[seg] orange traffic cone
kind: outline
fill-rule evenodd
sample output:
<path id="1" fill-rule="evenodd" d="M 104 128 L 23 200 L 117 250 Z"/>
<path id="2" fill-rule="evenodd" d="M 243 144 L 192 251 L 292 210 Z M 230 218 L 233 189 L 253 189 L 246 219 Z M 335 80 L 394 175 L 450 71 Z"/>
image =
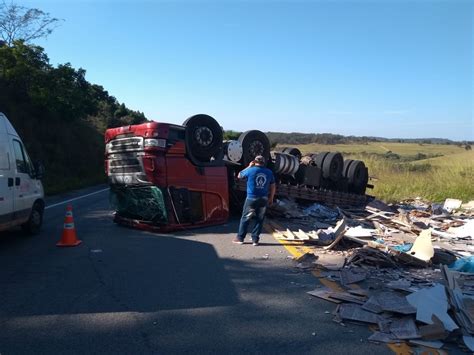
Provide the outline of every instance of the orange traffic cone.
<path id="1" fill-rule="evenodd" d="M 72 210 L 72 206 L 68 205 L 66 209 L 66 213 L 64 223 L 63 231 L 61 239 L 55 246 L 61 247 L 76 246 L 82 243 L 82 241 L 77 239 L 74 223 Z"/>

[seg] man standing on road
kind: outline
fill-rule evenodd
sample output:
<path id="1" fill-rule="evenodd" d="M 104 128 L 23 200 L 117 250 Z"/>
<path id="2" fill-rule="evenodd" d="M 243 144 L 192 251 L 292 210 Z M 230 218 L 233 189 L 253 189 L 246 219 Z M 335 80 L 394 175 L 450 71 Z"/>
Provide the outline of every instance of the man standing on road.
<path id="1" fill-rule="evenodd" d="M 247 197 L 244 205 L 238 233 L 237 237 L 232 242 L 238 244 L 243 244 L 251 219 L 255 218 L 255 225 L 251 233 L 254 247 L 259 244 L 259 238 L 263 225 L 267 205 L 272 205 L 276 189 L 274 176 L 271 170 L 265 167 L 265 161 L 264 157 L 259 155 L 251 162 L 247 168 L 241 171 L 238 175 L 238 179 L 247 179 Z"/>

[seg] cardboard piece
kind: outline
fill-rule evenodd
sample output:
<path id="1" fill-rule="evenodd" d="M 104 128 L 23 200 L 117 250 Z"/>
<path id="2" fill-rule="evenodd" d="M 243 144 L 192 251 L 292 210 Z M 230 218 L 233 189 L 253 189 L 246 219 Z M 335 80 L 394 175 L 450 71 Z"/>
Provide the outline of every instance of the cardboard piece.
<path id="1" fill-rule="evenodd" d="M 402 319 L 394 320 L 391 325 L 390 328 L 391 333 L 398 339 L 404 340 L 420 338 L 420 333 L 419 335 L 418 330 L 414 321 L 412 318 L 404 318 Z"/>
<path id="2" fill-rule="evenodd" d="M 340 270 L 344 267 L 346 260 L 346 259 L 343 255 L 323 254 L 318 254 L 318 260 L 314 263 L 328 270 Z"/>
<path id="3" fill-rule="evenodd" d="M 416 308 L 411 305 L 407 300 L 406 297 L 400 295 L 393 292 L 383 292 L 375 296 L 378 303 L 383 311 L 387 311 L 402 314 L 416 314 Z"/>
<path id="4" fill-rule="evenodd" d="M 334 229 L 335 240 L 329 245 L 325 247 L 323 249 L 330 250 L 339 243 L 342 238 L 343 238 L 345 230 L 346 230 L 346 223 L 344 219 L 340 219 L 342 220 L 339 220 Z"/>
<path id="5" fill-rule="evenodd" d="M 312 296 L 320 298 L 337 304 L 342 303 L 342 301 L 335 299 L 330 297 L 331 293 L 332 292 L 327 289 L 317 289 L 315 290 L 306 292 Z"/>
<path id="6" fill-rule="evenodd" d="M 415 241 L 412 247 L 408 253 L 412 256 L 427 262 L 434 256 L 434 249 L 431 240 L 431 231 L 428 229 L 423 230 Z"/>
<path id="7" fill-rule="evenodd" d="M 341 319 L 346 320 L 351 320 L 360 322 L 378 324 L 379 318 L 376 314 L 363 310 L 361 306 L 353 304 L 341 304 L 338 308 L 338 314 Z"/>
<path id="8" fill-rule="evenodd" d="M 366 299 L 365 297 L 361 297 L 353 295 L 347 292 L 331 292 L 329 296 L 330 297 L 334 299 L 335 299 L 348 302 L 356 303 L 361 305 L 365 303 Z"/>
<path id="9" fill-rule="evenodd" d="M 390 333 L 390 328 L 392 321 L 391 319 L 381 319 L 377 324 L 380 332 L 386 333 Z"/>
<path id="10" fill-rule="evenodd" d="M 432 348 L 435 349 L 440 349 L 443 347 L 444 343 L 440 341 L 432 341 L 414 340 L 409 340 L 409 343 L 413 345 L 415 345 Z"/>
<path id="11" fill-rule="evenodd" d="M 474 337 L 472 336 L 463 336 L 463 341 L 464 343 L 469 349 L 470 350 L 474 352 Z"/>
<path id="12" fill-rule="evenodd" d="M 382 307 L 380 305 L 377 301 L 377 297 L 375 296 L 373 296 L 369 298 L 362 306 L 363 309 L 374 313 L 382 313 L 383 311 Z"/>
<path id="13" fill-rule="evenodd" d="M 304 270 L 310 270 L 315 268 L 316 266 L 315 262 L 318 258 L 318 256 L 317 256 L 312 253 L 306 253 L 296 259 L 297 264 L 296 265 L 297 268 Z"/>
<path id="14" fill-rule="evenodd" d="M 444 327 L 443 323 L 434 315 L 433 316 L 433 324 L 426 325 L 422 326 L 419 327 L 419 332 L 422 338 L 426 340 L 442 340 L 446 339 L 449 335 L 449 333 Z"/>
<path id="15" fill-rule="evenodd" d="M 347 291 L 351 294 L 355 294 L 353 295 L 359 296 L 368 297 L 369 293 L 367 290 L 363 289 L 350 289 Z"/>
<path id="16" fill-rule="evenodd" d="M 375 331 L 368 339 L 368 341 L 380 343 L 393 343 L 399 341 L 393 337 L 390 333 L 386 333 Z"/>
<path id="17" fill-rule="evenodd" d="M 294 233 L 298 239 L 303 240 L 309 240 L 311 239 L 303 230 L 299 229 L 298 231 Z"/>
<path id="18" fill-rule="evenodd" d="M 392 281 L 386 284 L 387 287 L 392 289 L 395 290 L 399 290 L 411 292 L 410 290 L 411 284 L 412 283 L 408 280 L 402 279 L 400 280 Z"/>
<path id="19" fill-rule="evenodd" d="M 462 205 L 462 201 L 457 199 L 455 199 L 447 198 L 444 203 L 443 208 L 445 210 L 449 212 L 451 212 L 454 210 L 459 209 Z"/>
<path id="20" fill-rule="evenodd" d="M 374 229 L 363 228 L 362 226 L 356 226 L 358 227 L 354 227 L 348 228 L 344 235 L 346 237 L 366 238 L 371 238 L 374 233 L 378 232 Z"/>
<path id="21" fill-rule="evenodd" d="M 360 272 L 356 273 L 351 271 L 351 269 L 345 268 L 341 270 L 341 281 L 343 285 L 347 285 L 359 282 L 364 280 L 367 278 L 367 274 L 364 272 Z"/>
<path id="22" fill-rule="evenodd" d="M 433 315 L 440 319 L 445 329 L 451 331 L 458 329 L 457 325 L 447 312 L 449 307 L 448 300 L 444 286 L 440 284 L 437 284 L 430 288 L 425 288 L 406 296 L 406 300 L 414 307 L 416 308 L 416 320 L 428 324 L 434 324 L 433 319 Z"/>

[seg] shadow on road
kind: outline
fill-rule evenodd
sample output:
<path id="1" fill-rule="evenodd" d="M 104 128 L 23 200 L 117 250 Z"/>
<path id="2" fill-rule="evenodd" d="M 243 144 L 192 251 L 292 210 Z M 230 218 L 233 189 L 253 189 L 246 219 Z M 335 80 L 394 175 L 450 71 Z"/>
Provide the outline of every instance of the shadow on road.
<path id="1" fill-rule="evenodd" d="M 314 288 L 316 280 L 311 276 L 289 269 L 284 256 L 279 260 L 262 260 L 259 247 L 246 249 L 257 254 L 255 259 L 219 258 L 211 242 L 193 241 L 190 236 L 200 233 L 209 233 L 209 241 L 219 238 L 230 238 L 235 231 L 235 222 L 213 229 L 204 229 L 176 235 L 157 235 L 119 227 L 111 223 L 110 210 L 92 211 L 80 213 L 75 217 L 79 235 L 84 242 L 80 247 L 64 249 L 55 247 L 56 238 L 60 230 L 56 224 L 47 224 L 42 235 L 28 240 L 12 236 L 0 241 L 0 321 L 2 328 L 0 336 L 1 353 L 71 353 L 72 348 L 77 353 L 329 353 L 365 352 L 368 347 L 359 340 L 368 336 L 368 329 L 341 335 L 341 326 L 333 322 L 328 310 L 333 310 L 332 306 L 308 298 L 305 292 Z M 384 353 L 387 348 L 378 348 L 378 353 Z"/>
<path id="2" fill-rule="evenodd" d="M 238 301 L 236 291 L 220 259 L 210 244 L 167 236 L 158 236 L 143 232 L 119 227 L 111 223 L 109 212 L 89 214 L 83 217 L 76 217 L 76 224 L 80 231 L 79 235 L 84 244 L 73 248 L 56 248 L 55 241 L 47 235 L 58 235 L 57 227 L 46 226 L 42 236 L 26 239 L 16 234 L 7 236 L 0 240 L 0 276 L 1 280 L 0 299 L 0 316 L 51 315 L 106 312 L 151 312 L 174 309 L 225 306 L 234 304 Z"/>

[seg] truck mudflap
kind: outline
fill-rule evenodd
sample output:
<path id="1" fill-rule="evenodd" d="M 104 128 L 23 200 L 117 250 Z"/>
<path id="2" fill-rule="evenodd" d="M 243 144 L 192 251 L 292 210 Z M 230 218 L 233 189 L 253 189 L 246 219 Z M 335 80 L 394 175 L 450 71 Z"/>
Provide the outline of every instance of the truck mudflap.
<path id="1" fill-rule="evenodd" d="M 276 196 L 287 197 L 291 198 L 325 203 L 331 205 L 335 205 L 356 206 L 365 205 L 373 199 L 373 196 L 348 193 L 337 191 L 314 188 L 310 187 L 286 184 L 276 184 Z M 238 179 L 234 184 L 234 188 L 239 191 L 246 191 L 246 182 Z"/>

